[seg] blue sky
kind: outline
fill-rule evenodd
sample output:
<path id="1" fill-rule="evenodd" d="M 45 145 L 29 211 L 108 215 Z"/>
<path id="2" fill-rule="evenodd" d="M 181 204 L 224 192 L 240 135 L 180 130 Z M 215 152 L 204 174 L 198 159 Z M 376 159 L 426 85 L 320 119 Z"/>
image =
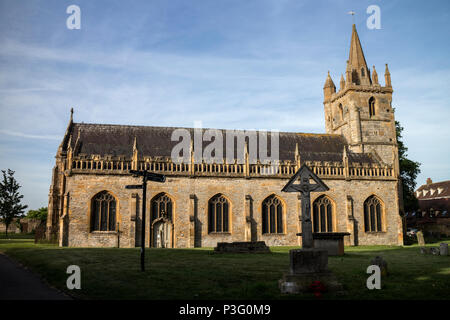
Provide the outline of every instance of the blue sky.
<path id="1" fill-rule="evenodd" d="M 404 140 L 409 149 L 409 157 L 422 163 L 418 184 L 423 184 L 428 176 L 437 181 L 450 179 L 449 124 L 450 54 L 450 1 L 373 0 L 369 1 L 233 0 L 92 1 L 36 0 L 0 0 L 0 169 L 14 169 L 24 195 L 24 202 L 34 209 L 47 204 L 54 157 L 68 122 L 70 108 L 75 107 L 74 120 L 78 122 L 193 127 L 194 121 L 201 120 L 204 127 L 239 129 L 260 129 L 319 133 L 324 132 L 323 99 L 322 89 L 328 69 L 337 85 L 348 56 L 352 19 L 346 12 L 356 11 L 355 20 L 368 65 L 376 65 L 380 80 L 384 84 L 384 64 L 389 63 L 394 91 L 393 105 L 396 109 L 396 118 L 405 127 Z M 73 3 L 81 7 L 81 30 L 66 29 L 66 8 Z M 368 5 L 378 5 L 381 10 L 381 30 L 369 30 L 366 25 Z"/>

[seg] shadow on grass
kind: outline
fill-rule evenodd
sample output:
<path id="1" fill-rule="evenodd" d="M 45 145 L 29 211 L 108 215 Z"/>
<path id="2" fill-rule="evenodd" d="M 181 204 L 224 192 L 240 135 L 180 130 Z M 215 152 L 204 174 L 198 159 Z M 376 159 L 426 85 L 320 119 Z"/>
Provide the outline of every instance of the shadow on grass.
<path id="1" fill-rule="evenodd" d="M 54 245 L 35 244 L 30 240 L 13 240 L 0 240 L 0 250 L 18 260 L 43 276 L 53 285 L 65 291 L 67 277 L 66 268 L 73 264 L 80 266 L 82 274 L 82 290 L 69 292 L 81 299 L 312 299 L 312 294 L 298 295 L 281 295 L 278 288 L 278 281 L 289 268 L 289 250 L 299 247 L 271 247 L 271 253 L 263 254 L 215 254 L 211 248 L 185 249 L 146 249 L 146 272 L 140 272 L 140 248 L 61 248 Z M 347 290 L 347 296 L 324 295 L 324 299 L 445 299 L 448 293 L 450 266 L 449 257 L 422 255 L 418 246 L 399 247 L 383 246 L 371 246 L 369 247 L 346 247 L 346 254 L 341 257 L 329 257 L 329 266 Z M 388 263 L 389 275 L 382 279 L 382 290 L 367 290 L 366 285 L 367 275 L 366 270 L 375 255 L 381 255 Z"/>

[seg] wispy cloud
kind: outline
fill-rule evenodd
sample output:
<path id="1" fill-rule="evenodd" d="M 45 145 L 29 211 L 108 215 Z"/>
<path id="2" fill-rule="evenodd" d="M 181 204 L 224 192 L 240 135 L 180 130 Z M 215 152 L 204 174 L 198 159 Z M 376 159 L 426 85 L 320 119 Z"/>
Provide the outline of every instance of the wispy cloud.
<path id="1" fill-rule="evenodd" d="M 373 1 L 330 1 L 322 2 L 289 0 L 211 1 L 198 0 L 195 5 L 180 1 L 133 1 L 132 5 L 122 1 L 78 1 L 82 10 L 82 30 L 70 31 L 65 28 L 65 2 L 51 0 L 43 1 L 1 1 L 0 19 L 0 167 L 16 169 L 24 187 L 25 200 L 32 208 L 46 205 L 48 188 L 56 149 L 68 123 L 70 107 L 75 107 L 74 121 L 105 123 L 190 127 L 198 119 L 206 127 L 232 129 L 278 129 L 282 131 L 324 132 L 324 124 L 322 87 L 328 69 L 337 83 L 345 67 L 350 39 L 351 21 L 346 13 L 351 9 L 357 10 L 356 20 L 368 63 L 375 64 L 381 79 L 383 63 L 389 62 L 394 88 L 393 105 L 396 109 L 396 117 L 405 128 L 404 136 L 411 158 L 423 163 L 419 183 L 429 176 L 436 180 L 448 179 L 450 170 L 448 141 L 450 133 L 447 123 L 450 115 L 447 93 L 450 80 L 449 44 L 443 41 L 450 29 L 443 13 L 448 5 L 440 2 L 441 10 L 429 10 L 432 4 L 425 2 L 413 2 L 406 8 L 399 2 L 380 3 L 382 11 L 382 30 L 365 30 L 365 9 Z M 425 11 L 433 13 L 428 17 L 422 16 Z"/>
<path id="2" fill-rule="evenodd" d="M 27 134 L 19 132 L 9 131 L 4 130 L 0 130 L 0 134 L 3 134 L 11 136 L 24 138 L 35 139 L 54 140 L 61 140 L 61 136 L 51 135 L 37 135 Z"/>

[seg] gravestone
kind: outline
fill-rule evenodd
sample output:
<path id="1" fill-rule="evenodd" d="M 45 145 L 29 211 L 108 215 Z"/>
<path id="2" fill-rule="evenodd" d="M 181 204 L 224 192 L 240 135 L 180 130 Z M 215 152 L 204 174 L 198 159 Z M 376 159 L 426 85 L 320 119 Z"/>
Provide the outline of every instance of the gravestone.
<path id="1" fill-rule="evenodd" d="M 432 247 L 431 249 L 430 247 L 430 253 L 433 255 L 440 255 L 440 248 L 436 247 Z"/>
<path id="2" fill-rule="evenodd" d="M 425 241 L 424 238 L 423 233 L 422 231 L 418 231 L 416 234 L 419 246 L 423 246 L 425 245 Z"/>
<path id="3" fill-rule="evenodd" d="M 448 244 L 446 243 L 441 243 L 440 246 L 440 255 L 443 256 L 447 256 L 449 251 L 448 246 Z"/>
<path id="4" fill-rule="evenodd" d="M 225 242 L 221 242 L 217 243 L 217 245 L 214 249 L 214 253 L 270 253 L 270 249 L 265 243 L 264 241 L 254 241 L 252 242 L 230 242 L 232 243 Z"/>
<path id="5" fill-rule="evenodd" d="M 282 190 L 284 192 L 301 192 L 302 216 L 302 249 L 298 249 L 290 250 L 290 265 L 289 272 L 283 275 L 283 278 L 279 280 L 279 288 L 282 293 L 297 293 L 309 291 L 313 283 L 320 284 L 326 291 L 338 291 L 342 290 L 342 286 L 328 269 L 328 251 L 325 249 L 314 248 L 311 215 L 311 208 L 310 193 L 317 191 L 327 191 L 329 189 L 320 178 L 316 175 L 304 164 L 294 175 Z"/>
<path id="6" fill-rule="evenodd" d="M 340 256 L 344 255 L 344 237 L 351 234 L 347 232 L 314 232 L 313 235 L 313 246 L 314 248 L 327 250 L 329 256 Z M 297 236 L 302 236 L 302 233 L 297 233 Z"/>
<path id="7" fill-rule="evenodd" d="M 426 254 L 430 253 L 428 248 L 424 247 L 421 247 L 420 250 L 421 254 Z"/>
<path id="8" fill-rule="evenodd" d="M 371 265 L 375 265 L 379 266 L 380 270 L 382 276 L 387 276 L 388 272 L 388 265 L 386 261 L 381 257 L 380 256 L 376 256 L 375 258 L 371 260 Z"/>

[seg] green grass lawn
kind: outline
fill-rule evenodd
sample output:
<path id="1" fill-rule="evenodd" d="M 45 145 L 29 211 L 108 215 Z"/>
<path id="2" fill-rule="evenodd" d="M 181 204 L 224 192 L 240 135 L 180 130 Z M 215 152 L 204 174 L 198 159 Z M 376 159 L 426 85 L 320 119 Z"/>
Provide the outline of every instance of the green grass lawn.
<path id="1" fill-rule="evenodd" d="M 271 247 L 271 254 L 214 254 L 211 248 L 191 249 L 147 249 L 146 254 L 147 272 L 140 272 L 139 248 L 126 249 L 108 248 L 60 248 L 54 245 L 44 244 L 35 245 L 31 239 L 0 239 L 0 250 L 44 277 L 52 285 L 80 299 L 300 299 L 315 299 L 312 294 L 298 295 L 281 295 L 277 284 L 283 273 L 287 271 L 289 263 L 288 251 L 293 247 Z M 385 246 L 372 246 L 346 247 L 345 257 L 329 257 L 329 266 L 344 286 L 347 294 L 342 296 L 324 295 L 323 299 L 449 299 L 450 287 L 450 256 L 421 255 L 417 245 L 403 247 Z M 366 270 L 372 258 L 381 255 L 388 263 L 389 276 L 382 279 L 382 290 L 368 290 L 366 286 Z M 80 266 L 82 275 L 81 290 L 66 290 L 66 267 L 73 264 Z"/>
<path id="2" fill-rule="evenodd" d="M 34 239 L 35 237 L 35 235 L 31 233 L 25 233 L 27 234 L 19 233 L 14 233 L 8 232 L 8 235 L 5 233 L 0 232 L 0 239 Z"/>

